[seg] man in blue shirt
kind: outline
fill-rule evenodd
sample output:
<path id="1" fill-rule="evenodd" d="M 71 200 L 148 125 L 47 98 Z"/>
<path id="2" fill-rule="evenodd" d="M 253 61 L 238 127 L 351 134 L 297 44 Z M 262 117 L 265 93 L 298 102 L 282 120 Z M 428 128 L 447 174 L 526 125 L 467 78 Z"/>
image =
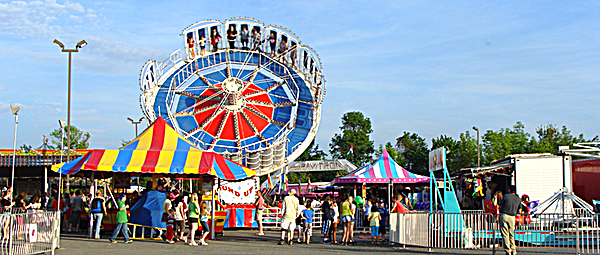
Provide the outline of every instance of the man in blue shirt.
<path id="1" fill-rule="evenodd" d="M 371 211 L 372 205 L 371 201 L 369 200 L 368 199 L 365 203 L 364 212 L 364 217 L 362 217 L 363 221 L 363 231 L 360 233 L 366 233 L 364 232 L 370 233 L 370 228 L 368 224 L 369 224 L 367 218 Z"/>
<path id="2" fill-rule="evenodd" d="M 389 215 L 389 210 L 385 207 L 385 203 L 384 200 L 380 200 L 379 212 L 381 217 L 379 228 L 379 234 L 382 238 L 382 240 L 385 240 L 386 228 L 387 222 L 387 218 Z"/>

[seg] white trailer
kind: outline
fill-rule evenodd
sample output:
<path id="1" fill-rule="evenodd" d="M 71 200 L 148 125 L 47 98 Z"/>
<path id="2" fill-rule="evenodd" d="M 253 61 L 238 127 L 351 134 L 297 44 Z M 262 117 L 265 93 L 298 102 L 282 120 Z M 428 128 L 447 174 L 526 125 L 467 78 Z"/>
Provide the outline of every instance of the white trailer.
<path id="1" fill-rule="evenodd" d="M 519 154 L 517 155 L 511 155 L 507 157 L 514 166 L 512 184 L 516 186 L 516 193 L 520 195 L 527 194 L 532 202 L 538 200 L 541 202 L 551 197 L 565 186 L 568 190 L 572 190 L 571 163 L 571 156 L 558 156 L 550 154 Z"/>
<path id="2" fill-rule="evenodd" d="M 565 187 L 572 191 L 571 162 L 571 156 L 559 156 L 547 153 L 545 154 L 520 154 L 510 155 L 500 160 L 495 161 L 489 166 L 474 168 L 462 169 L 456 174 L 478 179 L 493 180 L 496 185 L 496 189 L 504 192 L 508 192 L 508 185 L 514 185 L 516 188 L 516 193 L 520 196 L 525 194 L 529 196 L 530 201 L 543 201 L 554 195 L 558 191 Z"/>

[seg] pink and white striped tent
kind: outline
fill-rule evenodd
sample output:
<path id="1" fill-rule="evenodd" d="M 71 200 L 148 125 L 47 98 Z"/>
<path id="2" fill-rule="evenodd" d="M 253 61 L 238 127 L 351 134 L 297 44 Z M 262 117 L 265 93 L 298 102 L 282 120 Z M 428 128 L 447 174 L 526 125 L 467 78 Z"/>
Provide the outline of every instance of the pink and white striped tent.
<path id="1" fill-rule="evenodd" d="M 375 183 L 389 183 L 391 178 L 394 183 L 429 183 L 430 177 L 415 174 L 410 172 L 398 165 L 395 161 L 391 159 L 385 147 L 381 156 L 374 164 L 365 166 L 360 168 L 345 176 L 334 179 L 334 184 Z"/>

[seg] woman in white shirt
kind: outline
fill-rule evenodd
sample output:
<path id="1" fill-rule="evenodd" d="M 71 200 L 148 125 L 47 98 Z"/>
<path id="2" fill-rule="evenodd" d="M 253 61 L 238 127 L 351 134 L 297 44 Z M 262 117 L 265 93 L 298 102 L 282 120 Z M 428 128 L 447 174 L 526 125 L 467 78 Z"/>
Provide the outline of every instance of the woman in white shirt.
<path id="1" fill-rule="evenodd" d="M 338 207 L 336 202 L 332 202 L 331 205 L 331 210 L 333 210 L 335 214 L 333 220 L 330 231 L 330 238 L 331 236 L 332 243 L 336 244 L 338 243 L 336 237 L 337 227 L 340 221 L 339 214 L 340 216 L 339 212 Z"/>
<path id="2" fill-rule="evenodd" d="M 38 196 L 34 196 L 31 201 L 28 210 L 28 212 L 37 212 L 41 207 L 41 198 Z"/>

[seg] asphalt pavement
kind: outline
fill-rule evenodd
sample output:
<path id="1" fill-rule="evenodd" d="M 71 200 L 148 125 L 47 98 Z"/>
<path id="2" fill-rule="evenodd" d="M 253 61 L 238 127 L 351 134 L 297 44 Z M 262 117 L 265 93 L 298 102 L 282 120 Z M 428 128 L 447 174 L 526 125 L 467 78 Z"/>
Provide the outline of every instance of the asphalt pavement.
<path id="1" fill-rule="evenodd" d="M 294 254 L 304 254 L 308 255 L 319 254 L 428 254 L 495 254 L 490 250 L 453 250 L 435 249 L 430 252 L 427 248 L 415 247 L 404 247 L 397 245 L 371 245 L 370 240 L 365 238 L 355 238 L 356 245 L 344 246 L 337 244 L 329 244 L 323 243 L 316 230 L 311 244 L 276 245 L 279 239 L 279 231 L 266 231 L 264 236 L 255 235 L 256 231 L 244 230 L 225 230 L 224 236 L 218 236 L 216 240 L 208 241 L 209 246 L 190 246 L 181 242 L 173 244 L 168 244 L 158 240 L 135 240 L 130 244 L 125 244 L 121 238 L 117 244 L 110 243 L 107 236 L 102 236 L 102 239 L 88 239 L 82 234 L 65 234 L 61 236 L 61 248 L 56 251 L 57 255 L 80 254 L 137 254 L 150 255 L 154 254 L 169 255 L 175 255 L 195 253 L 210 254 L 275 254 L 279 255 Z M 533 254 L 540 254 L 519 252 L 520 255 Z M 500 250 L 496 250 L 496 254 L 505 254 Z M 367 234 L 356 234 L 367 238 Z M 339 232 L 338 239 L 342 235 Z"/>

